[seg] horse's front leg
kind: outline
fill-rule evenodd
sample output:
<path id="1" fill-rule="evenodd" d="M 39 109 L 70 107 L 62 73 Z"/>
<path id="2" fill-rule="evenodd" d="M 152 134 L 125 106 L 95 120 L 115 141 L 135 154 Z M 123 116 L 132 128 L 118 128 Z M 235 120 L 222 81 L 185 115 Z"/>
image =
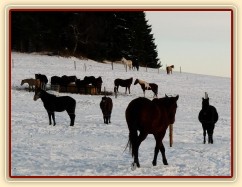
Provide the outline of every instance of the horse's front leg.
<path id="1" fill-rule="evenodd" d="M 48 112 L 49 121 L 49 125 L 51 125 L 52 124 L 51 119 L 51 112 Z"/>
<path id="2" fill-rule="evenodd" d="M 162 142 L 161 141 L 161 145 L 160 149 L 162 156 L 163 160 L 163 164 L 165 165 L 169 165 L 168 164 L 165 153 L 165 148 Z"/>
<path id="3" fill-rule="evenodd" d="M 50 113 L 52 114 L 53 124 L 54 122 L 53 126 L 57 125 L 56 124 L 55 119 L 55 113 L 54 112 Z"/>

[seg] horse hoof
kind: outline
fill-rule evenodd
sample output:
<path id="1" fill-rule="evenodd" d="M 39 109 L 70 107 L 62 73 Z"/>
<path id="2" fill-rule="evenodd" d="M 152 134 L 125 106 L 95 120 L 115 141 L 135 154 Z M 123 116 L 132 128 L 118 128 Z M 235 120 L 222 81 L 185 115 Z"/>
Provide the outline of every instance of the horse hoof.
<path id="1" fill-rule="evenodd" d="M 136 163 L 132 163 L 131 166 L 131 170 L 133 171 L 137 168 L 137 164 Z"/>

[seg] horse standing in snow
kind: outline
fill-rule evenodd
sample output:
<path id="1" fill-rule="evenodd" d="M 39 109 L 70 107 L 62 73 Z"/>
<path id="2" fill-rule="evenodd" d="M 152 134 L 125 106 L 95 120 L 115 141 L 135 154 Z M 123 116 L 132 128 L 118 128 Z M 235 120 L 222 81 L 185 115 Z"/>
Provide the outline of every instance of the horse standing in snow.
<path id="1" fill-rule="evenodd" d="M 130 87 L 133 81 L 133 78 L 132 77 L 128 79 L 122 79 L 118 78 L 114 80 L 115 90 L 116 92 L 115 93 L 119 92 L 118 91 L 119 86 L 124 87 L 125 87 L 125 95 L 127 92 L 127 88 L 129 91 L 129 95 L 130 93 Z"/>
<path id="2" fill-rule="evenodd" d="M 154 97 L 157 97 L 158 91 L 158 85 L 154 83 L 148 83 L 142 80 L 138 79 L 136 79 L 134 83 L 134 85 L 138 84 L 139 83 L 143 91 L 144 95 L 145 98 L 145 90 L 152 90 L 154 94 Z"/>
<path id="3" fill-rule="evenodd" d="M 215 126 L 215 124 L 218 120 L 218 115 L 217 111 L 215 107 L 211 105 L 209 105 L 209 99 L 206 94 L 205 98 L 201 98 L 203 99 L 202 104 L 202 109 L 199 113 L 198 119 L 202 124 L 203 130 L 204 142 L 205 145 L 206 141 L 206 131 L 208 135 L 208 143 L 214 144 L 213 143 L 213 134 Z"/>
<path id="4" fill-rule="evenodd" d="M 57 112 L 61 112 L 65 110 L 66 110 L 71 120 L 70 126 L 74 126 L 75 114 L 76 100 L 71 97 L 67 96 L 57 97 L 54 95 L 50 94 L 43 90 L 39 88 L 35 91 L 34 99 L 33 97 L 34 101 L 35 101 L 40 98 L 43 101 L 44 107 L 46 110 L 48 114 L 49 120 L 49 125 L 51 125 L 51 115 L 53 120 L 54 126 L 56 125 L 55 118 L 55 111 Z"/>
<path id="5" fill-rule="evenodd" d="M 175 116 L 177 108 L 177 102 L 179 95 L 175 97 L 169 97 L 167 96 L 163 98 L 150 100 L 144 97 L 140 97 L 131 101 L 128 106 L 125 113 L 127 123 L 129 131 L 129 140 L 126 148 L 129 146 L 133 158 L 134 156 L 134 161 L 132 164 L 132 170 L 140 166 L 138 155 L 139 145 L 140 147 L 141 142 L 145 140 L 148 134 L 153 134 L 156 140 L 156 144 L 154 153 L 153 166 L 157 166 L 157 157 L 160 150 L 163 160 L 163 165 L 168 165 L 165 153 L 165 148 L 162 142 L 164 137 L 165 137 L 166 131 L 169 125 L 175 123 Z"/>
<path id="6" fill-rule="evenodd" d="M 129 67 L 129 71 L 130 69 L 131 71 L 133 64 L 131 60 L 127 60 L 123 57 L 121 60 L 121 62 L 125 65 L 123 66 L 128 66 Z"/>
<path id="7" fill-rule="evenodd" d="M 110 118 L 111 120 L 111 115 L 113 106 L 112 99 L 109 97 L 104 96 L 103 98 L 102 96 L 102 99 L 100 103 L 100 107 L 102 111 L 103 115 L 104 123 L 109 124 L 107 123 L 111 123 Z"/>
<path id="8" fill-rule="evenodd" d="M 167 66 L 166 68 L 167 74 L 171 74 L 170 73 L 172 74 L 172 70 L 174 67 L 174 65 L 170 65 L 172 66 Z"/>

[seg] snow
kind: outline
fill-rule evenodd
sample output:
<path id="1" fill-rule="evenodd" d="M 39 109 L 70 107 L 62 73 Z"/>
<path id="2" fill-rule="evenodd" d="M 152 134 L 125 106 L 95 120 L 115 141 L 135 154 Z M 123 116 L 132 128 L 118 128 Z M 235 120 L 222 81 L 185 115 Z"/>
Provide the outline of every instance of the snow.
<path id="1" fill-rule="evenodd" d="M 110 64 L 98 63 L 91 60 L 82 60 L 75 58 L 66 58 L 34 54 L 27 54 L 12 52 L 11 81 L 11 169 L 11 176 L 78 176 L 82 177 L 93 176 L 159 176 L 163 177 L 174 176 L 202 176 L 227 177 L 232 175 L 231 157 L 231 79 L 227 78 L 194 74 L 175 72 L 171 75 L 166 75 L 164 70 L 152 69 L 146 69 L 141 67 L 139 71 L 126 71 L 122 64 L 114 64 L 114 71 Z M 68 95 L 77 100 L 75 126 L 69 126 L 70 119 L 66 112 L 56 113 L 56 126 L 49 126 L 47 113 L 41 100 L 33 101 L 34 92 L 27 92 L 27 85 L 20 86 L 21 80 L 27 78 L 34 78 L 35 73 L 45 74 L 49 80 L 51 76 L 74 75 L 83 80 L 84 76 L 102 76 L 103 84 L 107 91 L 113 91 L 113 81 L 117 78 L 138 78 L 150 82 L 158 83 L 159 88 L 158 97 L 179 94 L 178 106 L 174 128 L 174 145 L 169 148 L 169 134 L 168 131 L 163 141 L 166 151 L 166 155 L 169 165 L 164 166 L 159 152 L 157 166 L 153 167 L 152 163 L 154 151 L 155 141 L 152 135 L 148 135 L 147 139 L 142 142 L 139 151 L 139 156 L 141 167 L 133 171 L 131 169 L 132 158 L 128 150 L 124 151 L 128 140 L 128 130 L 124 114 L 126 108 L 130 101 L 143 95 L 140 85 L 131 85 L 131 94 L 124 94 L 125 88 L 120 87 L 118 97 L 111 96 L 114 106 L 111 119 L 111 124 L 107 125 L 103 123 L 102 115 L 99 105 L 102 95 L 86 95 L 63 93 L 48 90 L 48 92 L 59 96 Z M 210 99 L 210 104 L 216 107 L 219 115 L 219 119 L 214 130 L 214 144 L 203 144 L 203 136 L 202 127 L 198 120 L 198 114 L 201 109 L 201 103 L 206 91 Z M 153 99 L 153 93 L 147 90 L 146 95 L 149 99 Z M 76 70 L 74 66 L 74 60 L 76 64 Z M 86 64 L 86 72 L 84 67 Z"/>

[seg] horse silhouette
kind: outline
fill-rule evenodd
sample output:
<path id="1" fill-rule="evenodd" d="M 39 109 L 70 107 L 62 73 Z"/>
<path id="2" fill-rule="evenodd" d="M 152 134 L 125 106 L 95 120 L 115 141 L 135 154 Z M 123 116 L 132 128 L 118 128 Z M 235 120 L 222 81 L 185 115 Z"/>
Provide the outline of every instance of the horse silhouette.
<path id="1" fill-rule="evenodd" d="M 215 124 L 218 120 L 218 115 L 217 111 L 215 107 L 209 104 L 209 98 L 201 98 L 203 99 L 202 104 L 202 109 L 199 113 L 198 119 L 202 124 L 204 140 L 204 145 L 206 142 L 206 131 L 208 135 L 208 143 L 214 144 L 213 143 L 213 134 L 215 126 Z"/>
<path id="2" fill-rule="evenodd" d="M 36 88 L 35 94 L 33 99 L 35 101 L 40 98 L 42 98 L 41 99 L 48 114 L 49 120 L 49 125 L 51 125 L 52 124 L 51 119 L 51 115 L 53 120 L 54 126 L 56 125 L 55 118 L 55 111 L 57 112 L 61 112 L 66 110 L 69 116 L 71 121 L 70 126 L 74 126 L 75 114 L 76 101 L 72 97 L 66 96 L 64 96 L 58 97 L 52 94 L 50 94 L 43 90 L 39 88 L 37 90 Z"/>

